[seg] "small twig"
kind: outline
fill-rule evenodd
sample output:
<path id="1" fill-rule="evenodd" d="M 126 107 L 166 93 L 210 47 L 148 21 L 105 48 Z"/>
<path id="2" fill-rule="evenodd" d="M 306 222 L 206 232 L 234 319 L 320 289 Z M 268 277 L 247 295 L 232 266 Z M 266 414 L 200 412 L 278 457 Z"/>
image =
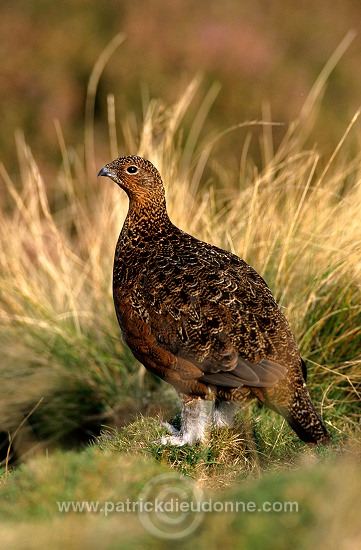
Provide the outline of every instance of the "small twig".
<path id="1" fill-rule="evenodd" d="M 19 425 L 15 431 L 13 435 L 11 435 L 9 431 L 9 443 L 7 451 L 6 459 L 5 464 L 5 474 L 8 475 L 9 471 L 8 467 L 10 454 L 12 444 L 17 434 L 21 428 L 24 424 L 30 417 L 35 411 L 41 403 L 45 397 L 41 397 L 37 403 L 33 408 L 25 417 Z"/>

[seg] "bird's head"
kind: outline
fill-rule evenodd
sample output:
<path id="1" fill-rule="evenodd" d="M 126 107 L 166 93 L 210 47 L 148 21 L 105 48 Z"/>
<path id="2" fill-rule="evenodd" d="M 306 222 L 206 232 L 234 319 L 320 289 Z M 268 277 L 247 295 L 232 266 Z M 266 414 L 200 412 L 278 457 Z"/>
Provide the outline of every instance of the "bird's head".
<path id="1" fill-rule="evenodd" d="M 158 171 L 151 162 L 139 156 L 131 155 L 118 158 L 107 164 L 99 171 L 98 176 L 103 176 L 108 177 L 118 184 L 128 195 L 132 199 L 138 198 L 143 199 L 147 196 L 159 195 L 164 196 L 164 189 L 162 180 Z"/>

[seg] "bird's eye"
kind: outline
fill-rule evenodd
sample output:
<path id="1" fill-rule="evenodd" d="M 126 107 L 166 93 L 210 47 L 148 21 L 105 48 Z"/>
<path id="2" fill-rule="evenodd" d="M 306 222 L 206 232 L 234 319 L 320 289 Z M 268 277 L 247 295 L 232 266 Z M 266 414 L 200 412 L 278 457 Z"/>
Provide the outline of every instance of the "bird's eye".
<path id="1" fill-rule="evenodd" d="M 138 172 L 138 168 L 136 166 L 133 165 L 129 166 L 126 170 L 126 172 L 130 174 L 134 174 Z"/>

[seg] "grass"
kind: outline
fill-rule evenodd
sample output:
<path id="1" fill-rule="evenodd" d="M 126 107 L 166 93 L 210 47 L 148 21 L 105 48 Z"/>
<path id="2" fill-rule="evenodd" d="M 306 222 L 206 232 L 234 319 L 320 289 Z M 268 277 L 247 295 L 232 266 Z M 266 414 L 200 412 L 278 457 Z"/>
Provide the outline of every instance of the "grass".
<path id="1" fill-rule="evenodd" d="M 136 513 L 120 511 L 123 502 L 137 502 L 144 484 L 154 481 L 156 476 L 166 476 L 170 488 L 176 481 L 167 463 L 153 460 L 149 455 L 142 456 L 122 450 L 110 452 L 98 447 L 93 447 L 81 452 L 56 453 L 48 458 L 33 458 L 8 479 L 0 488 L 0 516 L 3 544 L 8 548 L 37 548 L 40 540 L 50 548 L 165 548 L 169 541 L 163 541 L 144 530 Z M 218 548 L 241 545 L 247 549 L 266 547 L 273 549 L 288 548 L 304 549 L 314 546 L 321 548 L 358 548 L 360 533 L 357 503 L 361 487 L 359 473 L 360 448 L 350 448 L 341 455 L 317 456 L 315 451 L 306 448 L 293 468 L 285 468 L 233 484 L 232 488 L 208 487 L 203 492 L 203 502 L 217 502 L 218 510 L 227 503 L 228 512 L 216 511 L 205 513 L 200 527 L 180 543 L 182 548 Z M 58 502 L 93 503 L 104 511 L 59 512 Z M 275 510 L 269 512 L 257 510 L 269 503 L 276 503 Z M 297 507 L 291 511 L 280 512 L 279 508 L 284 502 L 287 510 L 296 503 Z M 229 509 L 231 503 L 240 505 L 238 513 Z M 184 460 L 191 450 L 180 451 Z M 202 485 L 204 478 L 198 477 L 197 485 Z M 156 432 L 157 428 L 150 423 L 149 427 Z M 118 506 L 118 514 L 111 506 Z M 249 509 L 242 513 L 243 506 Z M 142 428 L 148 426 L 144 420 Z"/>
<path id="2" fill-rule="evenodd" d="M 356 541 L 355 524 L 349 503 L 360 486 L 355 464 L 360 442 L 361 287 L 360 155 L 350 156 L 349 151 L 356 150 L 359 136 L 357 112 L 329 158 L 323 158 L 316 148 L 304 151 L 303 144 L 309 120 L 297 120 L 286 132 L 281 146 L 274 152 L 271 120 L 243 124 L 250 132 L 257 123 L 264 128 L 260 146 L 265 164 L 257 167 L 247 155 L 247 137 L 238 161 L 217 156 L 217 145 L 223 135 L 203 136 L 202 127 L 217 90 L 212 88 L 202 102 L 192 127 L 186 133 L 181 123 L 199 91 L 199 80 L 194 80 L 176 104 L 167 108 L 161 101 L 150 101 L 140 128 L 129 115 L 117 126 L 113 98 L 109 97 L 110 156 L 117 156 L 120 131 L 126 151 L 149 157 L 159 169 L 166 184 L 170 218 L 186 231 L 241 255 L 265 277 L 290 322 L 309 367 L 309 388 L 316 406 L 321 412 L 334 440 L 329 449 L 310 450 L 299 441 L 280 417 L 255 405 L 241 412 L 236 430 L 212 433 L 207 446 L 177 448 L 161 447 L 156 441 L 162 432 L 158 417 L 168 420 L 177 414 L 178 406 L 173 389 L 146 373 L 121 342 L 111 299 L 111 272 L 113 249 L 127 209 L 127 199 L 114 185 L 96 181 L 96 172 L 108 159 L 95 159 L 91 113 L 87 112 L 86 157 L 66 146 L 59 126 L 58 133 L 63 159 L 56 182 L 44 181 L 24 139 L 18 134 L 19 177 L 0 166 L 8 205 L 0 214 L 0 326 L 1 365 L 0 416 L 3 467 L 11 438 L 10 460 L 21 465 L 3 475 L 0 488 L 0 512 L 7 547 L 33 548 L 38 540 L 46 540 L 49 547 L 72 547 L 78 541 L 89 541 L 89 547 L 113 548 L 162 545 L 143 531 L 133 514 L 123 522 L 96 514 L 59 514 L 55 500 L 118 500 L 137 497 L 143 485 L 157 474 L 178 472 L 195 480 L 204 491 L 219 498 L 281 500 L 292 495 L 303 503 L 302 513 L 293 519 L 285 515 L 234 516 L 214 513 L 207 516 L 194 537 L 195 547 L 243 544 L 247 549 L 263 546 L 266 534 L 274 548 L 289 547 L 289 541 L 302 537 L 295 549 L 335 542 Z M 103 66 L 98 63 L 90 81 L 98 82 Z M 349 478 L 346 488 L 337 475 L 341 468 Z M 319 104 L 314 99 L 308 115 L 312 121 Z M 334 512 L 328 503 L 338 497 Z M 334 521 L 327 532 L 329 514 Z M 90 96 L 88 110 L 95 104 Z M 38 403 L 32 415 L 23 420 Z M 238 125 L 231 130 L 237 136 Z"/>

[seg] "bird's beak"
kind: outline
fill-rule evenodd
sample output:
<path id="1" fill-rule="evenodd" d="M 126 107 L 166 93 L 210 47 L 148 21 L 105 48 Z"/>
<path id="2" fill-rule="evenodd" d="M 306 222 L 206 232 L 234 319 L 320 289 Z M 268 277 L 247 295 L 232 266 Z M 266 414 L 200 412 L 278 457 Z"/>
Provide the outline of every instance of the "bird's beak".
<path id="1" fill-rule="evenodd" d="M 110 177 L 114 177 L 115 175 L 115 173 L 110 170 L 105 166 L 99 171 L 98 176 Z"/>

